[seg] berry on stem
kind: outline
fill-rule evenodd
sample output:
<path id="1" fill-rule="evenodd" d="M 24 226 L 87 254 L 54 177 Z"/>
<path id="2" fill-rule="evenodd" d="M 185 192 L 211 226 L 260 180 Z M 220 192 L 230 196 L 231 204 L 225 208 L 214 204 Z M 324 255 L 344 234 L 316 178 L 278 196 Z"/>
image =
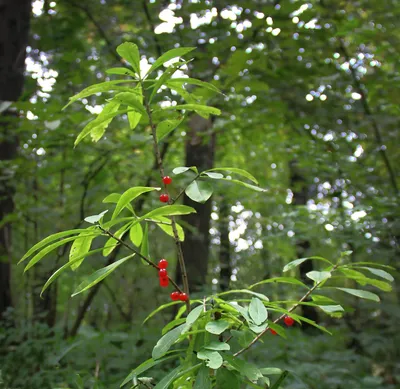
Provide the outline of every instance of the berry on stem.
<path id="1" fill-rule="evenodd" d="M 161 278 L 159 279 L 159 283 L 161 287 L 168 287 L 169 283 L 169 279 L 166 277 Z"/>
<path id="2" fill-rule="evenodd" d="M 168 266 L 168 261 L 165 259 L 161 259 L 158 264 L 159 269 L 166 269 Z"/>
<path id="3" fill-rule="evenodd" d="M 270 327 L 270 331 L 272 335 L 277 335 L 277 332 L 271 328 Z"/>
<path id="4" fill-rule="evenodd" d="M 169 195 L 164 193 L 165 194 L 161 194 L 159 198 L 161 202 L 166 203 L 169 201 Z"/>
<path id="5" fill-rule="evenodd" d="M 165 185 L 168 185 L 172 183 L 172 178 L 168 176 L 164 176 L 162 180 Z"/>
<path id="6" fill-rule="evenodd" d="M 285 316 L 284 321 L 285 324 L 287 324 L 285 325 L 289 327 L 293 325 L 294 323 L 294 319 L 289 316 Z"/>
<path id="7" fill-rule="evenodd" d="M 180 298 L 180 292 L 176 291 L 175 291 L 170 294 L 171 300 L 176 301 L 178 301 Z"/>
<path id="8" fill-rule="evenodd" d="M 167 278 L 168 274 L 167 275 L 167 270 L 163 268 L 162 267 L 159 271 L 159 277 L 162 278 Z"/>
<path id="9" fill-rule="evenodd" d="M 180 293 L 179 298 L 180 301 L 187 301 L 188 299 L 188 295 L 185 293 Z"/>

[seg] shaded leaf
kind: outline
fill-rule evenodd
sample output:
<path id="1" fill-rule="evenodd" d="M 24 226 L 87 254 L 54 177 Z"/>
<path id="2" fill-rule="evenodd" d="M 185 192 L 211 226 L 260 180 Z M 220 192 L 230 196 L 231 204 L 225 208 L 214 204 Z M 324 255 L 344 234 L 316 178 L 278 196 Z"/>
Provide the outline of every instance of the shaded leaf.
<path id="1" fill-rule="evenodd" d="M 115 209 L 112 216 L 112 219 L 115 219 L 124 208 L 132 201 L 142 194 L 148 192 L 156 190 L 160 190 L 160 188 L 150 187 L 133 187 L 124 192 L 119 199 Z"/>
<path id="2" fill-rule="evenodd" d="M 183 47 L 179 48 L 175 48 L 168 51 L 159 57 L 152 65 L 147 74 L 149 74 L 159 67 L 163 65 L 166 62 L 174 58 L 183 56 L 184 55 L 194 50 L 196 48 L 194 47 Z"/>
<path id="3" fill-rule="evenodd" d="M 187 324 L 183 324 L 173 329 L 160 338 L 157 343 L 153 349 L 152 354 L 152 358 L 155 360 L 160 358 L 167 353 L 170 348 L 179 338 L 182 332 L 186 327 L 187 329 Z"/>
<path id="4" fill-rule="evenodd" d="M 249 306 L 249 314 L 254 323 L 259 326 L 260 325 L 266 321 L 268 317 L 268 313 L 267 310 L 264 305 L 261 301 L 260 299 L 253 297 Z"/>
<path id="5" fill-rule="evenodd" d="M 216 321 L 211 321 L 206 324 L 205 328 L 207 332 L 218 335 L 222 333 L 229 328 L 230 324 L 230 323 L 224 320 L 218 320 Z"/>
<path id="6" fill-rule="evenodd" d="M 213 192 L 213 190 L 212 186 L 208 183 L 204 181 L 200 181 L 196 180 L 189 184 L 185 190 L 186 195 L 192 200 L 199 203 L 205 203 L 211 196 Z"/>
<path id="7" fill-rule="evenodd" d="M 131 42 L 125 42 L 118 46 L 116 50 L 119 55 L 124 59 L 129 62 L 129 63 L 137 74 L 139 75 L 140 73 L 140 55 L 139 50 L 137 45 Z"/>
<path id="8" fill-rule="evenodd" d="M 380 300 L 379 296 L 375 294 L 368 291 L 361 290 L 357 289 L 353 289 L 347 288 L 338 287 L 335 289 L 338 289 L 354 296 L 365 299 L 371 300 L 377 302 L 381 301 Z"/>

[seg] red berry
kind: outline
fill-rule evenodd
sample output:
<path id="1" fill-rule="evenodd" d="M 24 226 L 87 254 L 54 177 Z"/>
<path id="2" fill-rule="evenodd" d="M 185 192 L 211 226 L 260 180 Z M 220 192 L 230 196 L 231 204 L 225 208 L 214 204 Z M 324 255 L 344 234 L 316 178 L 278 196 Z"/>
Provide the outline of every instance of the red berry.
<path id="1" fill-rule="evenodd" d="M 161 287 L 168 287 L 169 283 L 169 279 L 166 277 L 161 278 L 159 279 L 159 283 Z"/>
<path id="2" fill-rule="evenodd" d="M 285 316 L 284 321 L 285 324 L 287 324 L 285 325 L 289 327 L 293 325 L 294 323 L 294 319 L 289 316 Z"/>
<path id="3" fill-rule="evenodd" d="M 168 261 L 165 259 L 161 259 L 158 264 L 159 269 L 166 269 L 168 266 Z"/>
<path id="4" fill-rule="evenodd" d="M 272 335 L 277 335 L 277 332 L 271 328 L 270 327 L 270 331 Z"/>
<path id="5" fill-rule="evenodd" d="M 176 301 L 180 299 L 180 293 L 177 291 L 175 291 L 171 293 L 170 296 L 173 301 Z"/>
<path id="6" fill-rule="evenodd" d="M 168 176 L 164 176 L 162 180 L 165 185 L 168 185 L 172 183 L 172 178 Z"/>
<path id="7" fill-rule="evenodd" d="M 167 270 L 162 268 L 162 269 L 159 270 L 159 277 L 162 278 L 167 278 Z"/>
<path id="8" fill-rule="evenodd" d="M 188 295 L 185 293 L 180 293 L 179 298 L 180 301 L 187 301 L 188 299 Z"/>
<path id="9" fill-rule="evenodd" d="M 169 201 L 169 195 L 167 194 L 161 194 L 159 198 L 161 202 L 166 203 Z"/>

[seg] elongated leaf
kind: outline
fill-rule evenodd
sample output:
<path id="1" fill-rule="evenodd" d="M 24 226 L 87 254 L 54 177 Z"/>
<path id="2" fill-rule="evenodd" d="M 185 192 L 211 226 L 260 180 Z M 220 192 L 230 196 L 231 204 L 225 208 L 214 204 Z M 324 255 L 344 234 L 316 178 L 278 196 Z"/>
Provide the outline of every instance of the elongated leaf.
<path id="1" fill-rule="evenodd" d="M 174 119 L 172 120 L 168 119 L 161 122 L 157 125 L 156 132 L 156 137 L 158 142 L 160 141 L 171 132 L 178 127 L 183 120 L 183 118 L 181 119 Z"/>
<path id="2" fill-rule="evenodd" d="M 205 203 L 211 196 L 213 192 L 213 188 L 212 187 L 208 182 L 196 180 L 189 184 L 185 190 L 186 195 L 192 200 L 199 203 Z"/>
<path id="3" fill-rule="evenodd" d="M 230 350 L 230 346 L 229 344 L 225 342 L 220 342 L 214 341 L 204 346 L 205 349 L 219 351 L 228 351 Z"/>
<path id="4" fill-rule="evenodd" d="M 133 257 L 136 254 L 132 254 L 122 259 L 105 267 L 96 271 L 89 276 L 80 284 L 71 297 L 73 297 L 92 287 L 107 277 L 121 265 L 129 259 Z"/>
<path id="5" fill-rule="evenodd" d="M 71 247 L 69 255 L 69 261 L 73 261 L 75 262 L 74 263 L 71 267 L 72 270 L 76 270 L 81 264 L 84 258 L 84 256 L 81 261 L 75 261 L 74 261 L 76 258 L 81 256 L 84 255 L 89 252 L 92 242 L 95 237 L 96 236 L 87 236 L 87 233 L 81 233 L 78 238 L 74 241 Z"/>
<path id="6" fill-rule="evenodd" d="M 158 307 L 149 314 L 144 320 L 142 324 L 144 324 L 151 318 L 156 314 L 161 311 L 174 305 L 180 304 L 182 302 L 178 301 L 173 301 L 162 305 Z"/>
<path id="7" fill-rule="evenodd" d="M 368 267 L 360 267 L 360 269 L 365 269 L 377 276 L 392 282 L 394 281 L 394 277 L 389 273 L 385 271 L 385 270 Z"/>
<path id="8" fill-rule="evenodd" d="M 109 210 L 106 210 L 97 215 L 93 215 L 85 218 L 84 220 L 89 223 L 92 224 L 97 224 L 95 223 L 100 222 L 103 217 L 108 211 Z"/>
<path id="9" fill-rule="evenodd" d="M 140 223 L 136 223 L 130 228 L 129 235 L 131 241 L 134 245 L 138 247 L 141 245 L 143 238 L 143 231 L 142 227 Z"/>
<path id="10" fill-rule="evenodd" d="M 160 188 L 150 187 L 133 187 L 124 192 L 121 196 L 117 204 L 112 216 L 112 220 L 116 218 L 123 209 L 132 201 L 144 193 L 156 190 L 160 190 Z"/>
<path id="11" fill-rule="evenodd" d="M 135 111 L 145 116 L 146 112 L 146 111 L 139 99 L 137 93 L 127 92 L 119 92 L 113 99 L 113 101 L 116 101 L 122 104 L 124 104 L 131 108 Z"/>
<path id="12" fill-rule="evenodd" d="M 72 229 L 74 230 L 69 230 L 56 233 L 49 236 L 44 239 L 36 244 L 30 249 L 27 252 L 20 260 L 18 264 L 24 261 L 25 260 L 35 252 L 41 248 L 54 241 L 69 235 L 79 234 L 83 232 L 88 231 L 87 229 Z"/>
<path id="13" fill-rule="evenodd" d="M 212 84 L 197 79 L 191 78 L 175 78 L 168 80 L 166 83 L 166 85 L 172 88 L 177 85 L 179 86 L 183 86 L 185 84 L 195 85 L 212 91 L 218 93 L 222 93 L 217 87 Z"/>
<path id="14" fill-rule="evenodd" d="M 46 247 L 38 253 L 29 261 L 24 270 L 25 273 L 28 270 L 38 262 L 45 256 L 52 251 L 61 246 L 78 238 L 79 237 L 75 236 L 73 237 L 67 238 L 60 241 L 54 243 Z M 99 233 L 93 233 L 87 235 L 91 235 L 94 237 L 98 236 L 101 234 Z"/>
<path id="15" fill-rule="evenodd" d="M 311 271 L 306 274 L 306 276 L 317 283 L 320 283 L 325 280 L 331 277 L 331 273 L 330 272 L 322 271 Z"/>
<path id="16" fill-rule="evenodd" d="M 238 175 L 242 176 L 249 179 L 251 181 L 258 185 L 258 182 L 256 178 L 251 174 L 245 170 L 243 169 L 231 167 L 217 167 L 219 168 L 215 168 L 207 170 L 207 172 L 220 171 L 224 171 L 234 173 Z"/>
<path id="17" fill-rule="evenodd" d="M 245 187 L 252 190 L 259 192 L 267 192 L 268 190 L 255 185 L 249 184 L 245 182 L 234 179 L 220 178 L 220 180 L 223 180 L 228 182 L 237 184 Z"/>
<path id="18" fill-rule="evenodd" d="M 318 307 L 326 313 L 330 314 L 340 312 L 344 312 L 344 310 L 342 306 L 338 305 L 322 305 Z"/>
<path id="19" fill-rule="evenodd" d="M 135 73 L 133 72 L 129 69 L 122 67 L 115 67 L 106 70 L 106 73 L 109 74 L 121 75 L 130 76 L 134 78 L 135 78 Z"/>
<path id="20" fill-rule="evenodd" d="M 62 110 L 66 109 L 69 105 L 78 100 L 89 96 L 95 94 L 103 92 L 106 92 L 114 90 L 118 90 L 120 87 L 117 86 L 117 84 L 126 83 L 130 83 L 133 81 L 129 80 L 115 80 L 111 81 L 108 81 L 90 86 L 86 88 L 74 96 L 69 98 L 69 100 L 68 104 L 63 107 Z M 127 88 L 122 88 L 125 89 L 129 89 Z"/>
<path id="21" fill-rule="evenodd" d="M 250 286 L 249 289 L 252 289 L 257 286 L 269 283 L 285 283 L 297 285 L 301 286 L 308 289 L 308 287 L 302 282 L 292 277 L 275 277 L 273 278 L 267 279 L 259 282 Z"/>
<path id="22" fill-rule="evenodd" d="M 326 262 L 332 265 L 332 263 L 328 260 L 324 258 L 316 256 L 314 256 L 312 257 L 301 258 L 290 262 L 284 266 L 283 271 L 284 272 L 286 272 L 298 266 L 302 263 L 308 260 L 314 259 Z"/>
<path id="23" fill-rule="evenodd" d="M 278 375 L 282 373 L 282 370 L 280 368 L 270 367 L 268 368 L 264 368 L 260 369 L 261 373 L 264 375 Z"/>
<path id="24" fill-rule="evenodd" d="M 182 368 L 183 367 L 179 366 L 173 370 L 162 379 L 153 389 L 168 389 L 173 382 L 178 376 Z"/>
<path id="25" fill-rule="evenodd" d="M 218 320 L 214 321 L 211 321 L 206 324 L 205 328 L 207 332 L 218 335 L 222 333 L 227 329 L 229 328 L 230 324 L 230 323 L 224 320 Z"/>
<path id="26" fill-rule="evenodd" d="M 338 289 L 354 296 L 365 299 L 371 300 L 377 302 L 381 301 L 380 300 L 379 296 L 375 294 L 368 291 L 356 289 L 352 289 L 348 288 L 337 287 L 336 289 Z"/>
<path id="27" fill-rule="evenodd" d="M 87 257 L 95 254 L 100 252 L 104 249 L 103 248 L 99 248 L 88 252 L 81 255 L 77 257 L 73 260 L 68 262 L 61 267 L 53 273 L 49 279 L 48 279 L 43 287 L 41 292 L 40 295 L 42 295 L 47 288 L 66 270 L 71 267 L 71 266 L 77 262 L 82 261 Z"/>
<path id="28" fill-rule="evenodd" d="M 166 205 L 168 206 L 163 206 L 155 209 L 151 211 L 142 217 L 144 219 L 157 217 L 162 216 L 186 215 L 192 213 L 196 213 L 195 209 L 191 207 L 183 205 Z"/>
<path id="29" fill-rule="evenodd" d="M 160 358 L 167 353 L 170 348 L 179 338 L 182 332 L 186 327 L 187 329 L 187 324 L 183 324 L 173 329 L 160 338 L 157 343 L 153 349 L 152 354 L 152 358 L 155 360 Z"/>
<path id="30" fill-rule="evenodd" d="M 159 57 L 152 65 L 147 74 L 149 74 L 161 66 L 166 62 L 174 58 L 183 56 L 184 55 L 194 50 L 196 48 L 194 47 L 183 47 L 179 48 L 175 48 L 171 50 L 168 51 Z"/>
<path id="31" fill-rule="evenodd" d="M 355 262 L 346 266 L 350 266 L 348 267 L 357 266 L 362 266 L 367 265 L 375 267 L 384 268 L 391 270 L 396 270 L 395 268 L 391 266 L 378 263 L 374 262 Z"/>
<path id="32" fill-rule="evenodd" d="M 225 177 L 220 173 L 210 172 L 203 172 L 202 171 L 201 176 L 204 177 L 204 175 L 210 178 L 215 179 L 221 179 Z"/>
<path id="33" fill-rule="evenodd" d="M 221 111 L 217 108 L 199 104 L 183 104 L 181 105 L 169 106 L 162 109 L 167 110 L 176 110 L 180 111 L 181 110 L 194 111 L 201 115 L 201 116 L 206 117 L 211 114 L 214 115 L 220 115 Z"/>
<path id="34" fill-rule="evenodd" d="M 191 310 L 186 319 L 186 324 L 191 325 L 195 323 L 200 316 L 203 311 L 203 306 L 201 305 Z"/>
<path id="35" fill-rule="evenodd" d="M 199 370 L 198 374 L 197 374 L 193 389 L 210 389 L 212 388 L 210 376 L 210 369 L 205 366 L 202 366 Z"/>
<path id="36" fill-rule="evenodd" d="M 156 360 L 155 359 L 151 358 L 144 362 L 131 372 L 125 379 L 121 384 L 120 387 L 121 387 L 130 382 L 131 382 L 134 376 L 138 376 L 144 372 L 161 363 L 165 361 L 173 359 L 178 357 L 179 355 L 175 353 L 172 354 L 174 355 L 169 355 L 163 358 Z"/>
<path id="37" fill-rule="evenodd" d="M 281 375 L 271 388 L 272 389 L 276 389 L 280 388 L 284 380 L 285 380 L 289 373 L 286 369 L 285 371 L 283 371 Z"/>
<path id="38" fill-rule="evenodd" d="M 111 253 L 118 244 L 118 241 L 112 237 L 110 237 L 107 241 L 103 250 L 103 256 L 106 257 Z M 127 223 L 118 230 L 113 234 L 116 238 L 121 239 L 125 234 L 127 232 L 131 225 L 131 223 Z"/>
<path id="39" fill-rule="evenodd" d="M 131 42 L 125 42 L 118 46 L 116 50 L 119 55 L 126 60 L 127 60 L 134 70 L 139 76 L 140 72 L 140 55 L 139 50 L 137 45 Z"/>
<path id="40" fill-rule="evenodd" d="M 236 370 L 242 375 L 246 376 L 250 381 L 256 381 L 263 376 L 259 369 L 254 365 L 238 358 L 234 358 L 233 356 L 227 355 L 226 354 L 225 358 L 232 367 Z"/>
<path id="41" fill-rule="evenodd" d="M 220 353 L 216 351 L 203 349 L 197 353 L 197 358 L 201 360 L 205 360 L 206 362 L 206 366 L 207 366 L 212 369 L 218 369 L 221 367 L 223 363 L 223 359 Z"/>
<path id="42" fill-rule="evenodd" d="M 260 298 L 260 299 L 265 301 L 269 301 L 269 298 L 266 296 L 260 293 L 254 292 L 250 290 L 244 289 L 241 289 L 237 290 L 231 290 L 219 293 L 214 296 L 222 296 L 226 295 L 239 293 L 240 294 L 249 294 L 256 297 Z"/>
<path id="43" fill-rule="evenodd" d="M 113 113 L 117 112 L 121 104 L 117 101 L 113 100 L 107 104 L 103 109 L 101 113 L 99 114 L 95 120 L 99 122 L 100 124 L 96 126 L 92 129 L 90 133 L 92 141 L 96 142 L 100 140 L 104 134 L 108 126 L 111 122 L 115 116 L 109 117 Z M 107 119 L 103 120 L 104 117 L 107 117 Z"/>
<path id="44" fill-rule="evenodd" d="M 218 369 L 216 379 L 217 384 L 216 388 L 221 389 L 240 389 L 242 381 L 238 375 L 238 374 L 233 371 L 224 368 L 222 369 Z"/>
<path id="45" fill-rule="evenodd" d="M 146 258 L 150 258 L 149 251 L 149 238 L 148 229 L 148 225 L 146 222 L 143 235 L 142 242 L 140 250 L 140 254 Z M 144 265 L 149 265 L 142 257 L 141 260 Z"/>
<path id="46" fill-rule="evenodd" d="M 155 221 L 157 226 L 163 230 L 164 232 L 170 236 L 174 237 L 174 234 L 171 220 L 165 217 L 160 216 L 154 217 L 154 215 L 151 219 Z M 178 234 L 179 241 L 183 242 L 185 236 L 183 228 L 177 223 L 175 223 Z M 157 223 L 158 220 L 161 223 Z"/>
<path id="47" fill-rule="evenodd" d="M 172 170 L 172 172 L 176 175 L 178 175 L 190 170 L 198 174 L 198 171 L 196 167 L 194 166 L 190 167 L 177 167 Z"/>
<path id="48" fill-rule="evenodd" d="M 268 313 L 267 310 L 264 305 L 261 301 L 260 299 L 253 297 L 249 306 L 249 314 L 254 323 L 259 326 L 266 321 L 268 317 Z"/>
<path id="49" fill-rule="evenodd" d="M 166 334 L 168 332 L 174 328 L 184 323 L 186 323 L 186 318 L 178 318 L 180 319 L 175 319 L 173 320 L 163 327 L 162 331 L 162 335 Z"/>

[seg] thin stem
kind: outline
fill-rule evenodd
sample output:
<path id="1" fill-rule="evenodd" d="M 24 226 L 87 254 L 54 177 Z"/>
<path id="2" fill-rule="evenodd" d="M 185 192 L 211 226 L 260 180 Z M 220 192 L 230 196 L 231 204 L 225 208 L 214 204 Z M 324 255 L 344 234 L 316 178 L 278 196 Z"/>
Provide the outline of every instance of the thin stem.
<path id="1" fill-rule="evenodd" d="M 325 279 L 324 281 L 318 282 L 311 288 L 310 288 L 304 296 L 295 304 L 288 310 L 288 313 L 292 312 L 317 289 L 320 284 L 325 282 Z M 256 343 L 265 333 L 269 331 L 269 326 L 259 334 L 245 347 L 240 350 L 234 354 L 234 358 L 246 351 Z M 286 312 L 272 322 L 276 324 L 286 316 Z M 339 265 L 339 263 L 332 268 L 331 272 L 333 272 Z"/>
<path id="2" fill-rule="evenodd" d="M 154 268 L 158 270 L 159 270 L 159 268 L 155 263 L 128 244 L 121 239 L 119 238 L 109 231 L 105 229 L 99 225 L 100 230 L 102 231 L 117 241 L 123 246 L 140 257 L 141 258 L 147 263 Z M 182 289 L 178 286 L 174 280 L 168 276 L 167 276 L 169 280 L 175 288 L 178 291 L 182 293 Z"/>
<path id="3" fill-rule="evenodd" d="M 177 228 L 176 222 L 174 217 L 171 217 L 171 224 L 176 245 L 177 249 L 177 255 L 180 268 L 182 276 L 183 286 L 184 291 L 187 295 L 188 299 L 186 302 L 186 307 L 188 314 L 190 311 L 190 305 L 189 286 L 187 273 L 181 244 Z M 151 128 L 154 146 L 154 150 L 159 169 L 160 175 L 161 181 L 165 175 L 163 164 L 163 162 L 157 140 L 156 131 L 156 126 L 153 120 L 152 114 L 149 102 L 146 95 L 143 94 L 145 108 L 149 119 L 149 123 Z M 164 187 L 165 192 L 169 197 L 169 192 L 167 187 L 165 184 Z M 144 90 L 143 79 L 139 79 L 142 86 L 142 90 Z M 170 199 L 169 204 L 174 204 Z"/>

